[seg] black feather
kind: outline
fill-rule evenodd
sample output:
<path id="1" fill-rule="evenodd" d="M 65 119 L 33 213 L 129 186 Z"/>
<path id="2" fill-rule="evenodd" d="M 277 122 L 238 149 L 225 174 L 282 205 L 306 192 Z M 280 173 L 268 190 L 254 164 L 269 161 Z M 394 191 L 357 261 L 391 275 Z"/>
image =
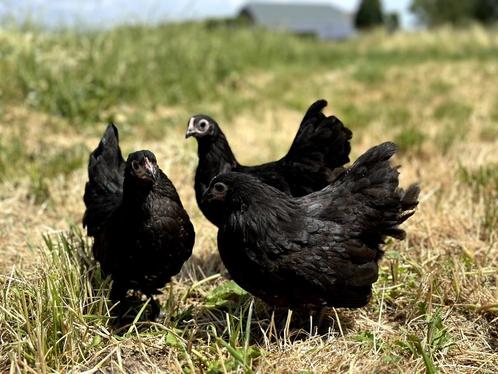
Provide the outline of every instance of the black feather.
<path id="1" fill-rule="evenodd" d="M 119 148 L 118 131 L 112 123 L 107 129 L 98 147 L 90 156 L 88 172 L 89 180 L 86 186 L 84 198 L 86 209 L 83 220 L 89 235 L 94 237 L 93 251 L 95 259 L 100 263 L 104 274 L 112 276 L 113 282 L 111 297 L 115 301 L 122 300 L 129 289 L 140 291 L 147 295 L 155 294 L 176 274 L 180 271 L 182 265 L 191 255 L 195 237 L 194 230 L 187 213 L 184 209 L 174 186 L 168 178 L 158 167 L 154 154 L 147 150 L 131 153 L 125 163 Z"/>
<path id="2" fill-rule="evenodd" d="M 203 115 L 193 116 L 189 122 L 187 136 L 195 136 L 198 142 L 198 149 L 199 163 L 196 171 L 195 182 L 196 199 L 201 210 L 210 221 L 217 225 L 220 218 L 217 212 L 202 204 L 201 199 L 213 177 L 221 173 L 232 171 L 253 175 L 265 183 L 293 196 L 302 196 L 321 189 L 343 171 L 342 166 L 349 162 L 351 131 L 343 125 L 341 121 L 333 116 L 327 117 L 321 112 L 328 103 L 324 100 L 319 100 L 310 106 L 304 117 L 294 140 L 287 154 L 280 160 L 256 166 L 245 166 L 238 163 L 219 125 L 211 117 Z"/>
<path id="3" fill-rule="evenodd" d="M 232 278 L 242 287 L 271 304 L 289 307 L 304 305 L 340 307 L 361 307 L 368 303 L 371 293 L 371 287 L 378 277 L 378 263 L 383 253 L 381 247 L 387 235 L 402 240 L 406 233 L 398 226 L 411 215 L 418 202 L 419 187 L 414 185 L 404 192 L 398 187 L 398 170 L 388 162 L 397 149 L 393 143 L 384 143 L 367 151 L 348 169 L 324 189 L 299 198 L 291 197 L 247 174 L 232 172 L 221 174 L 213 179 L 204 197 L 204 203 L 222 214 L 218 235 L 218 246 L 221 257 Z"/>
<path id="4" fill-rule="evenodd" d="M 100 230 L 102 225 L 106 223 L 109 216 L 121 202 L 124 176 L 125 162 L 122 156 L 119 144 L 119 138 L 118 131 L 115 125 L 111 123 L 108 126 L 98 146 L 90 155 L 88 167 L 88 181 L 85 186 L 84 201 L 87 208 L 83 218 L 83 224 L 87 229 L 88 235 L 93 236 Z"/>

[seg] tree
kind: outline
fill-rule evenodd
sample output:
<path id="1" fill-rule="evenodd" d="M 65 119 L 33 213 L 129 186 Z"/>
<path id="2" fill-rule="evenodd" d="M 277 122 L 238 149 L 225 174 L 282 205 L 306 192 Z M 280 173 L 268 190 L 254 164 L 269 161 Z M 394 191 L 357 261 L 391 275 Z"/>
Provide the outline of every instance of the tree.
<path id="1" fill-rule="evenodd" d="M 364 29 L 371 28 L 377 26 L 383 25 L 384 20 L 382 6 L 380 0 L 362 0 L 355 16 L 355 26 L 359 29 Z"/>
<path id="2" fill-rule="evenodd" d="M 483 23 L 490 23 L 498 21 L 498 0 L 475 0 L 475 9 L 474 11 L 475 19 Z"/>
<path id="3" fill-rule="evenodd" d="M 498 0 L 414 0 L 412 4 L 411 9 L 418 17 L 421 22 L 429 26 L 435 26 L 448 23 L 455 25 L 465 24 L 471 21 L 476 21 L 485 23 L 489 23 L 498 20 Z"/>
<path id="4" fill-rule="evenodd" d="M 393 32 L 399 29 L 400 24 L 399 15 L 398 13 L 394 12 L 385 15 L 385 19 L 384 23 L 386 27 L 386 28 L 389 32 Z"/>

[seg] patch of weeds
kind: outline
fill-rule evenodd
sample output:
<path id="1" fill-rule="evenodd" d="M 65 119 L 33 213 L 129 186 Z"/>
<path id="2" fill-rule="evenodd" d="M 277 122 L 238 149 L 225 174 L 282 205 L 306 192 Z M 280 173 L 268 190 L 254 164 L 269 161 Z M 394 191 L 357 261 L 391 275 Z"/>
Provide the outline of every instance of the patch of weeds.
<path id="1" fill-rule="evenodd" d="M 404 128 L 400 133 L 398 133 L 395 138 L 394 141 L 398 147 L 401 152 L 410 152 L 408 151 L 420 152 L 422 146 L 426 138 L 425 134 L 421 132 L 421 131 L 414 127 Z"/>
<path id="2" fill-rule="evenodd" d="M 421 356 L 425 365 L 427 374 L 436 374 L 438 371 L 436 364 L 434 363 L 434 359 L 432 353 L 424 346 L 422 342 L 418 337 L 414 335 L 410 335 L 406 343 L 405 342 L 406 346 L 411 353 L 415 356 Z"/>
<path id="3" fill-rule="evenodd" d="M 211 291 L 206 297 L 206 300 L 204 304 L 207 308 L 225 308 L 229 306 L 239 305 L 246 301 L 250 296 L 249 294 L 234 282 L 235 281 L 230 280 L 225 282 Z"/>
<path id="4" fill-rule="evenodd" d="M 498 198 L 486 196 L 484 203 L 485 210 L 484 212 L 484 216 L 482 220 L 482 224 L 486 230 L 488 235 L 490 237 L 497 232 L 498 228 Z"/>
<path id="5" fill-rule="evenodd" d="M 390 250 L 385 252 L 384 259 L 388 262 L 390 269 L 390 273 L 391 274 L 386 274 L 386 278 L 388 278 L 388 275 L 392 276 L 390 282 L 394 285 L 398 284 L 399 281 L 401 276 L 402 269 L 400 265 L 401 256 L 399 252 L 392 250 Z"/>
<path id="6" fill-rule="evenodd" d="M 387 112 L 387 123 L 389 126 L 396 127 L 405 126 L 410 121 L 411 117 L 411 113 L 405 108 L 399 107 L 395 107 Z"/>
<path id="7" fill-rule="evenodd" d="M 44 176 L 48 178 L 52 178 L 58 175 L 62 175 L 66 176 L 85 165 L 85 162 L 88 156 L 88 151 L 85 147 L 80 145 L 81 146 L 73 146 L 61 150 L 41 161 L 38 167 L 43 173 Z"/>
<path id="8" fill-rule="evenodd" d="M 497 101 L 491 111 L 490 116 L 491 120 L 496 123 L 498 123 L 498 101 Z"/>
<path id="9" fill-rule="evenodd" d="M 466 104 L 454 101 L 445 101 L 439 105 L 435 108 L 433 113 L 434 117 L 438 120 L 448 119 L 456 122 L 463 123 L 468 120 L 472 112 L 472 108 Z"/>
<path id="10" fill-rule="evenodd" d="M 440 79 L 435 79 L 437 80 L 432 81 L 430 85 L 430 89 L 432 93 L 432 94 L 439 95 L 444 95 L 449 93 L 452 89 L 453 88 L 451 84 Z"/>
<path id="11" fill-rule="evenodd" d="M 382 356 L 382 360 L 387 363 L 394 363 L 400 361 L 402 357 L 397 351 L 396 347 L 391 346 L 388 341 L 387 341 L 374 335 L 376 334 L 369 331 L 363 331 L 356 334 L 353 338 L 354 340 L 361 344 L 364 350 L 373 350 L 377 354 Z"/>
<path id="12" fill-rule="evenodd" d="M 441 150 L 442 153 L 445 154 L 449 151 L 455 142 L 463 139 L 468 132 L 468 128 L 466 123 L 453 123 L 444 127 L 442 132 L 438 133 L 436 137 L 435 141 Z"/>
<path id="13" fill-rule="evenodd" d="M 152 140 L 161 139 L 167 137 L 168 133 L 173 131 L 178 133 L 182 133 L 182 131 L 185 131 L 185 125 L 186 121 L 185 117 L 174 116 L 155 121 L 142 122 L 140 126 L 140 131 L 143 132 L 143 140 Z"/>
<path id="14" fill-rule="evenodd" d="M 443 322 L 441 311 L 437 310 L 431 317 L 428 322 L 427 331 L 427 337 L 426 342 L 430 345 L 430 349 L 434 352 L 441 352 L 446 350 L 454 344 L 452 338 Z"/>
<path id="15" fill-rule="evenodd" d="M 394 364 L 399 362 L 404 359 L 403 358 L 402 356 L 393 353 L 389 354 L 386 354 L 382 356 L 382 361 L 388 364 Z"/>
<path id="16" fill-rule="evenodd" d="M 344 104 L 337 102 L 337 112 L 340 113 L 339 118 L 349 127 L 354 130 L 364 128 L 370 125 L 371 122 L 376 118 L 378 118 L 379 114 L 377 110 L 371 106 L 362 106 L 360 107 L 356 105 L 348 103 Z"/>
<path id="17" fill-rule="evenodd" d="M 60 149 L 56 149 L 46 144 L 42 145 L 41 149 L 35 153 L 26 150 L 26 146 L 22 141 L 20 136 L 16 136 L 4 141 L 0 141 L 0 180 L 11 175 L 21 176 L 24 174 L 28 174 L 33 185 L 41 185 L 40 180 L 45 179 L 50 179 L 58 175 L 68 175 L 74 171 L 84 166 L 88 156 L 88 151 L 85 146 L 81 145 L 72 146 Z"/>
<path id="18" fill-rule="evenodd" d="M 373 347 L 375 338 L 373 333 L 369 331 L 362 331 L 355 336 L 354 339 L 356 341 L 363 345 L 365 345 L 368 347 Z"/>
<path id="19" fill-rule="evenodd" d="M 147 121 L 147 117 L 143 111 L 135 110 L 134 110 L 126 116 L 123 124 L 126 126 L 127 125 L 131 127 L 131 128 L 136 127 L 140 127 L 140 130 Z"/>
<path id="20" fill-rule="evenodd" d="M 380 274 L 380 281 L 385 285 L 391 285 L 391 287 L 386 287 L 386 291 L 377 291 L 383 293 L 384 299 L 388 302 L 395 304 L 398 297 L 402 296 L 406 289 L 411 289 L 415 286 L 417 277 L 415 273 L 411 271 L 410 265 L 405 265 L 399 253 L 394 251 L 387 251 L 384 257 L 385 259 L 384 265 L 387 269 Z"/>
<path id="21" fill-rule="evenodd" d="M 46 203 L 50 198 L 50 192 L 49 185 L 46 178 L 33 172 L 30 176 L 30 181 L 27 196 L 28 200 L 32 201 L 34 204 L 39 205 Z"/>
<path id="22" fill-rule="evenodd" d="M 368 65 L 363 65 L 357 68 L 353 74 L 353 78 L 357 81 L 366 85 L 367 86 L 374 86 L 384 82 L 385 78 L 385 66 L 372 64 L 366 64 Z"/>
<path id="23" fill-rule="evenodd" d="M 427 319 L 426 326 L 425 336 L 423 340 L 418 336 L 410 333 L 405 341 L 397 341 L 397 345 L 411 353 L 414 356 L 418 356 L 422 357 L 427 373 L 433 374 L 437 373 L 438 369 L 435 360 L 436 355 L 446 352 L 454 343 L 448 331 L 443 322 L 440 311 L 437 311 Z"/>
<path id="24" fill-rule="evenodd" d="M 22 360 L 32 367 L 44 372 L 63 371 L 89 357 L 110 338 L 104 331 L 109 319 L 109 311 L 106 299 L 109 283 L 103 279 L 92 258 L 89 243 L 78 228 L 72 228 L 70 232 L 44 237 L 44 246 L 40 249 L 41 261 L 35 273 L 14 271 L 7 287 L 3 288 L 0 304 L 2 310 L 8 311 L 0 321 L 3 343 L 12 347 L 12 359 Z"/>
<path id="25" fill-rule="evenodd" d="M 196 366 L 208 367 L 211 361 L 200 351 L 192 347 L 190 340 L 184 338 L 185 330 L 174 328 L 168 328 L 162 331 L 162 339 L 163 343 L 179 352 L 179 356 L 186 361 L 187 365 L 183 366 L 183 371 L 186 373 L 194 373 Z"/>
<path id="26" fill-rule="evenodd" d="M 242 96 L 238 97 L 234 97 L 232 93 L 228 92 L 223 95 L 223 99 L 221 101 L 221 107 L 220 114 L 225 120 L 224 122 L 228 124 L 235 120 L 242 112 L 246 110 L 246 104 L 249 100 Z"/>
<path id="27" fill-rule="evenodd" d="M 294 97 L 286 99 L 283 105 L 288 108 L 293 110 L 301 114 L 303 116 L 305 112 L 314 101 L 310 100 L 307 100 L 307 98 L 300 95 L 297 95 Z M 334 110 L 335 106 L 333 102 L 331 102 L 330 104 L 329 102 L 330 108 L 331 109 L 327 108 L 326 110 Z M 326 97 L 325 95 L 318 95 L 317 93 L 316 98 L 317 99 L 321 98 L 321 96 Z"/>
<path id="28" fill-rule="evenodd" d="M 0 139 L 0 181 L 2 181 L 9 173 L 13 173 L 17 172 L 23 164 L 27 162 L 28 156 L 26 153 L 25 148 L 19 137 L 14 137 L 10 139 Z"/>
<path id="29" fill-rule="evenodd" d="M 459 165 L 458 174 L 460 180 L 467 185 L 471 187 L 475 196 L 484 193 L 498 193 L 498 164 L 489 164 L 491 165 L 483 166 L 479 167 L 478 169 L 472 170 L 462 165 Z"/>
<path id="30" fill-rule="evenodd" d="M 418 269 L 411 263 L 402 257 L 397 251 L 390 250 L 385 253 L 384 260 L 384 270 L 379 275 L 379 283 L 386 286 L 386 291 L 378 290 L 374 291 L 378 294 L 382 293 L 385 300 L 390 303 L 396 304 L 399 297 L 404 295 L 408 291 L 416 294 L 420 284 L 420 274 Z M 423 312 L 419 312 L 418 314 L 423 314 Z"/>
<path id="31" fill-rule="evenodd" d="M 485 228 L 488 235 L 492 235 L 498 228 L 498 164 L 491 164 L 486 166 L 483 166 L 475 170 L 471 170 L 461 165 L 459 165 L 458 175 L 460 180 L 467 185 L 472 188 L 474 199 L 482 199 L 484 206 L 484 215 L 482 218 L 482 226 Z"/>
<path id="32" fill-rule="evenodd" d="M 29 176 L 29 182 L 28 198 L 34 203 L 38 205 L 49 201 L 50 197 L 50 187 L 51 179 L 59 175 L 66 176 L 83 166 L 85 161 L 88 156 L 88 151 L 82 146 L 76 146 L 60 150 L 54 154 L 42 156 L 49 152 L 48 148 L 41 152 L 39 157 L 34 157 L 33 162 L 22 166 Z"/>
<path id="33" fill-rule="evenodd" d="M 498 119 L 495 124 L 482 128 L 479 135 L 480 140 L 484 142 L 492 142 L 496 139 L 498 138 Z"/>
<path id="34" fill-rule="evenodd" d="M 210 333 L 215 342 L 218 351 L 227 351 L 229 358 L 223 358 L 212 362 L 208 368 L 208 373 L 221 373 L 226 370 L 231 371 L 242 369 L 246 373 L 254 373 L 253 366 L 254 361 L 263 354 L 262 350 L 254 346 L 250 345 L 251 337 L 251 328 L 254 302 L 253 300 L 239 309 L 238 316 L 226 313 L 227 322 L 226 333 L 220 336 L 214 326 L 212 326 Z"/>

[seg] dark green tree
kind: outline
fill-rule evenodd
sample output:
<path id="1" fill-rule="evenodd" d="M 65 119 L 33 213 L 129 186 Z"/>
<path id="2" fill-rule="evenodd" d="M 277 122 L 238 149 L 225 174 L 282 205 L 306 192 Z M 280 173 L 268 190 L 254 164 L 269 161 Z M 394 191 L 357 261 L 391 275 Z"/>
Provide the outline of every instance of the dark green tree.
<path id="1" fill-rule="evenodd" d="M 490 23 L 498 20 L 498 0 L 413 0 L 411 9 L 418 17 L 421 22 L 429 26 L 435 26 L 445 24 L 461 25 L 472 21 L 476 21 L 486 23 Z"/>
<path id="2" fill-rule="evenodd" d="M 400 23 L 399 14 L 395 12 L 391 13 L 389 13 L 385 15 L 385 19 L 384 23 L 386 27 L 386 28 L 389 32 L 393 32 L 399 29 Z"/>
<path id="3" fill-rule="evenodd" d="M 382 5 L 380 0 L 362 0 L 360 4 L 357 12 L 355 16 L 355 26 L 359 29 L 364 29 L 371 28 L 377 26 L 383 25 L 384 21 Z"/>
<path id="4" fill-rule="evenodd" d="M 475 0 L 475 12 L 474 10 L 475 19 L 483 23 L 492 23 L 498 21 L 498 0 Z"/>
<path id="5" fill-rule="evenodd" d="M 461 24 L 467 22 L 472 19 L 473 7 L 474 0 L 414 0 L 412 4 L 411 9 L 417 16 L 422 23 L 431 26 L 435 26 L 448 23 L 453 24 Z"/>

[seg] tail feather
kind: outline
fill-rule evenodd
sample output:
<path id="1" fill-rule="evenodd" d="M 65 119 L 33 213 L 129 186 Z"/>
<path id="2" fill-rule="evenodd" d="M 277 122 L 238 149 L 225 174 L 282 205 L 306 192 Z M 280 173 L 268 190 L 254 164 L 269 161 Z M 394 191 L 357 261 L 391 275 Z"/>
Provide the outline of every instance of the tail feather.
<path id="1" fill-rule="evenodd" d="M 301 125 L 311 120 L 315 121 L 318 120 L 325 118 L 325 116 L 322 112 L 322 111 L 328 104 L 326 100 L 322 99 L 320 99 L 311 104 L 304 116 L 302 122 L 301 120 Z"/>
<path id="2" fill-rule="evenodd" d="M 351 219 L 356 231 L 361 232 L 361 240 L 371 248 L 378 248 L 386 236 L 392 237 L 401 240 L 405 239 L 406 233 L 399 226 L 414 214 L 414 210 L 417 206 L 420 189 L 417 184 L 410 185 L 406 191 L 398 187 L 398 168 L 391 165 L 389 161 L 396 151 L 395 143 L 387 142 L 370 149 L 364 154 L 331 185 L 329 190 L 338 196 L 335 200 L 349 196 L 350 211 L 354 211 L 354 215 Z M 332 202 L 331 211 L 334 206 Z"/>
<path id="3" fill-rule="evenodd" d="M 402 208 L 405 210 L 411 210 L 415 208 L 418 204 L 418 199 L 420 191 L 420 188 L 418 184 L 411 184 L 406 191 L 401 191 L 402 196 L 401 201 Z"/>
<path id="4" fill-rule="evenodd" d="M 88 181 L 85 186 L 84 201 L 86 206 L 86 210 L 83 219 L 83 224 L 87 229 L 88 235 L 93 236 L 98 232 L 109 216 L 119 204 L 121 200 L 123 184 L 125 163 L 119 145 L 119 136 L 118 131 L 115 125 L 111 123 L 107 128 L 98 146 L 90 155 L 88 167 Z"/>
<path id="5" fill-rule="evenodd" d="M 302 121 L 297 134 L 285 158 L 288 161 L 308 165 L 314 169 L 327 168 L 331 172 L 349 162 L 349 154 L 351 149 L 350 142 L 353 133 L 347 128 L 343 124 L 337 117 L 333 116 L 326 117 L 322 112 L 328 103 L 324 100 L 318 100 L 309 107 Z"/>

